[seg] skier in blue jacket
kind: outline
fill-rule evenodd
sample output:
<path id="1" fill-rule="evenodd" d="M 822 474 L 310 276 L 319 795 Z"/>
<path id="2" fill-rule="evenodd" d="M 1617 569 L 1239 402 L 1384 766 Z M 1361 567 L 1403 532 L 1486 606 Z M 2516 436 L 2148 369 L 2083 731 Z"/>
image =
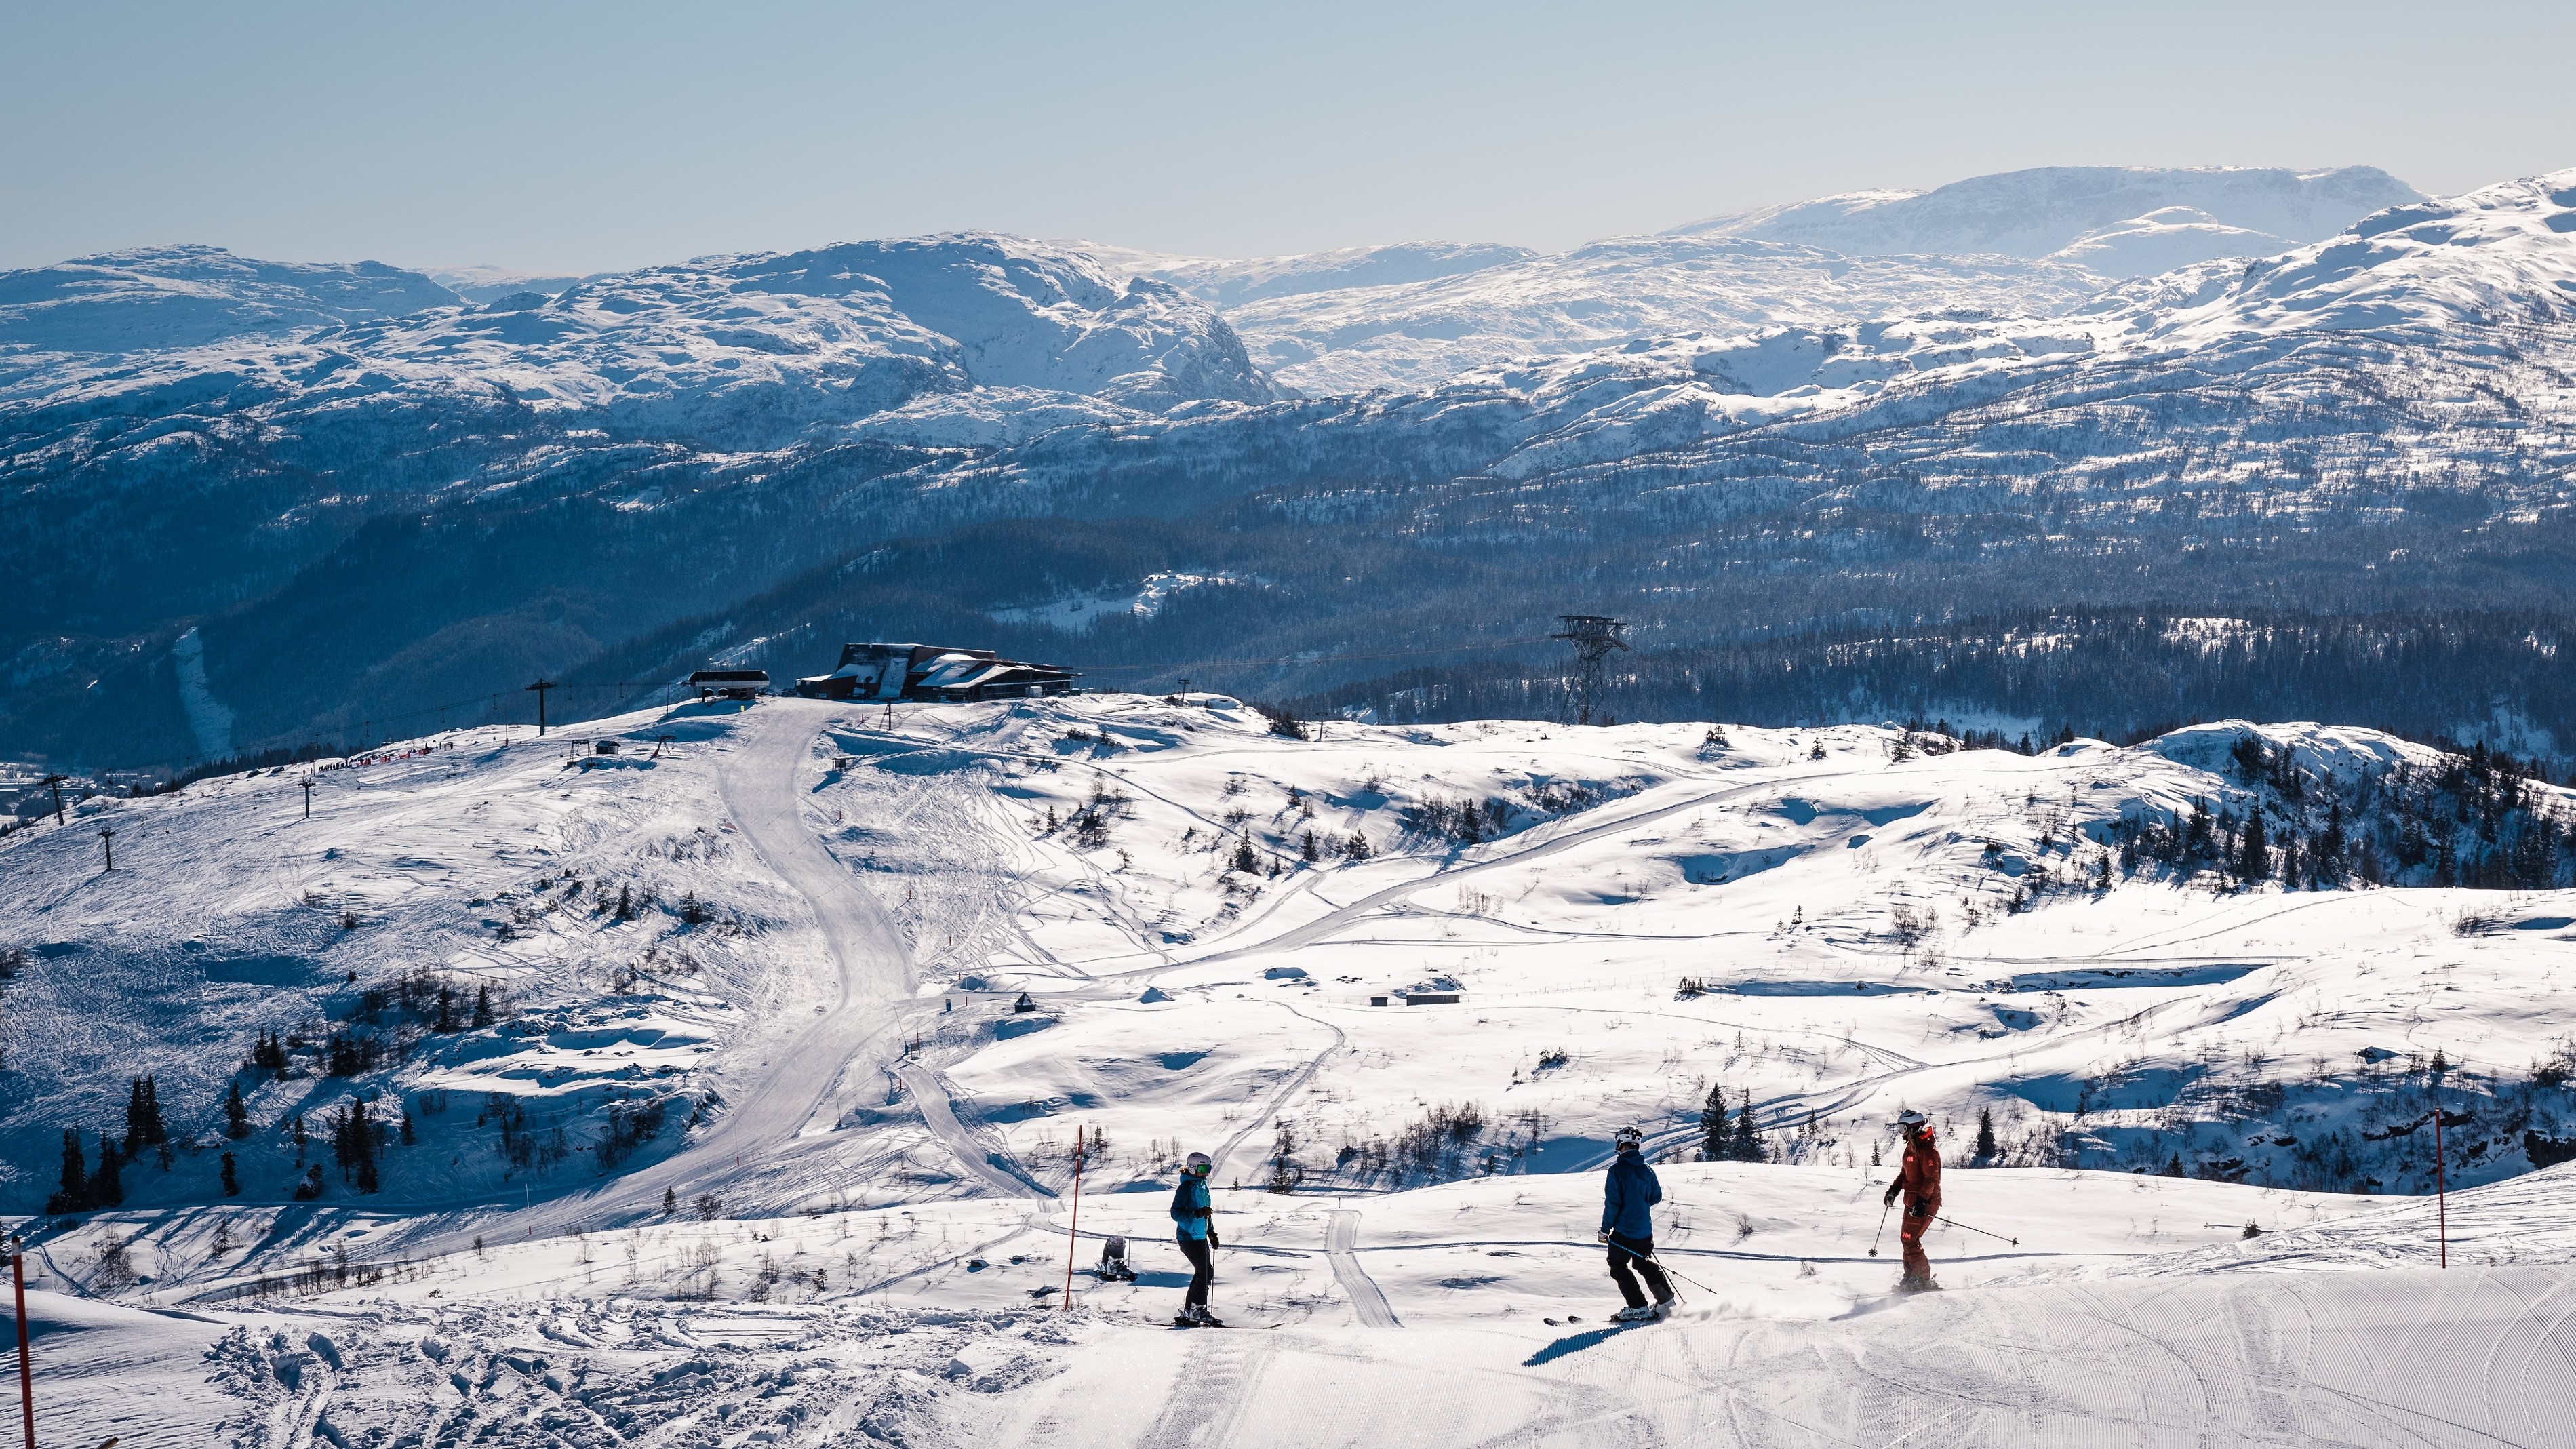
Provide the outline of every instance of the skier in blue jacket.
<path id="1" fill-rule="evenodd" d="M 1637 1127 L 1622 1127 L 1615 1135 L 1617 1154 L 1606 1175 L 1604 1211 L 1598 1241 L 1609 1245 L 1609 1270 L 1627 1305 L 1612 1317 L 1619 1322 L 1637 1322 L 1664 1317 L 1675 1296 L 1660 1266 L 1654 1261 L 1653 1228 L 1650 1208 L 1661 1201 L 1660 1181 L 1641 1155 L 1642 1133 Z M 1653 1295 L 1651 1306 L 1639 1284 L 1639 1275 Z"/>
<path id="2" fill-rule="evenodd" d="M 1206 1181 L 1213 1162 L 1205 1153 L 1190 1153 L 1172 1198 L 1170 1212 L 1176 1224 L 1176 1243 L 1194 1268 L 1182 1309 L 1175 1319 L 1176 1327 L 1224 1326 L 1207 1308 L 1213 1277 L 1212 1250 L 1221 1245 L 1213 1220 L 1211 1195 Z"/>

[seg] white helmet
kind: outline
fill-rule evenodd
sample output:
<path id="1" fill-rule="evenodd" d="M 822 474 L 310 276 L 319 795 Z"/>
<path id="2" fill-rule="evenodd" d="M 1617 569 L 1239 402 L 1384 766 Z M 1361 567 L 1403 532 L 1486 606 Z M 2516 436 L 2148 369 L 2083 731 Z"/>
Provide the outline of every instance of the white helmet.
<path id="1" fill-rule="evenodd" d="M 1185 1170 L 1193 1174 L 1204 1175 L 1212 1169 L 1212 1159 L 1204 1152 L 1193 1152 L 1187 1155 Z"/>
<path id="2" fill-rule="evenodd" d="M 1921 1126 L 1928 1125 L 1929 1120 L 1922 1112 L 1910 1108 L 1900 1111 L 1895 1122 L 1901 1128 L 1909 1129 Z"/>
<path id="3" fill-rule="evenodd" d="M 1633 1125 L 1620 1127 L 1614 1134 L 1614 1143 L 1619 1150 L 1623 1151 L 1642 1146 L 1643 1136 L 1641 1129 Z"/>

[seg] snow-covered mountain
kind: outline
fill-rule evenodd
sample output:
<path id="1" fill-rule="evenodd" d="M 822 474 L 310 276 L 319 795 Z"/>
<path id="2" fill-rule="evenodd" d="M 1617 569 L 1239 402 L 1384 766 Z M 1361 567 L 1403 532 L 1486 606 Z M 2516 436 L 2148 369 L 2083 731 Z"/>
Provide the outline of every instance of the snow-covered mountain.
<path id="1" fill-rule="evenodd" d="M 519 293 L 533 291 L 552 296 L 595 277 L 609 275 L 529 272 L 485 263 L 471 266 L 425 267 L 420 271 L 467 303 L 488 304 Z"/>
<path id="2" fill-rule="evenodd" d="M 2046 314 L 2076 304 L 2100 290 L 2102 277 L 2078 266 L 1990 257 L 1849 257 L 1805 246 L 1723 237 L 1648 237 L 1600 241 L 1567 253 L 1506 260 L 1423 281 L 1249 292 L 1226 313 L 1259 362 L 1285 383 L 1311 393 L 1346 393 L 1374 387 L 1436 389 L 1480 368 L 1680 332 L 1735 333 L 1775 324 L 1868 319 L 1899 313 L 1952 310 Z M 1275 264 L 1292 277 L 1300 257 Z"/>
<path id="3" fill-rule="evenodd" d="M 1737 236 L 1810 246 L 1847 255 L 1996 254 L 2077 262 L 2105 275 L 2130 276 L 2219 257 L 2268 255 L 2333 235 L 2362 215 L 2424 199 L 2420 192 L 2375 167 L 2347 167 L 2320 171 L 2238 168 L 2051 167 L 1981 176 L 1924 192 L 1868 191 L 1714 217 L 1673 229 L 1672 235 Z"/>
<path id="4" fill-rule="evenodd" d="M 1527 261 L 1421 252 L 1404 264 L 1473 268 L 1429 281 L 1270 295 L 1235 309 L 1253 327 L 1270 307 L 1350 308 L 1354 328 L 1378 328 L 1392 297 L 1436 324 L 1500 296 L 1490 326 L 1544 312 L 1622 340 L 1481 364 L 1424 389 L 1284 398 L 1210 304 L 1055 246 L 969 236 L 735 258 L 592 280 L 565 291 L 173 348 L 0 354 L 1 473 L 26 524 L 0 546 L 22 587 L 4 603 L 8 736 L 167 760 L 199 741 L 176 681 L 199 678 L 247 747 L 488 696 L 491 674 L 596 669 L 595 686 L 660 678 L 720 642 L 782 672 L 806 667 L 807 630 L 966 631 L 1055 658 L 1062 637 L 1033 620 L 1064 599 L 1132 597 L 1157 575 L 1230 580 L 1087 641 L 1088 663 L 1290 694 L 1323 689 L 1426 638 L 1487 648 L 1544 637 L 1569 591 L 1596 593 L 1670 647 L 1850 616 L 1857 584 L 1889 619 L 2101 599 L 2093 559 L 2133 558 L 2117 598 L 2235 619 L 2276 599 L 2281 558 L 2295 555 L 2307 607 L 2554 606 L 2564 581 L 2550 558 L 2569 468 L 2576 172 L 2386 210 L 2274 259 L 2209 262 L 2109 286 L 2063 261 L 1843 257 L 1750 238 L 1664 238 Z M 1692 319 L 1774 307 L 1848 314 L 1750 329 Z M 1469 337 L 1366 335 L 1453 366 Z M 385 592 L 382 608 L 350 608 L 352 578 Z M 1994 304 L 1927 311 L 1898 303 L 1965 296 Z M 193 622 L 197 663 L 170 652 Z"/>
<path id="5" fill-rule="evenodd" d="M 2375 167 L 2316 172 L 2253 169 L 2047 168 L 1981 177 L 1921 193 L 1871 191 L 1717 217 L 1651 237 L 1613 239 L 1551 256 L 1497 247 L 1428 242 L 1229 263 L 1098 247 L 1105 263 L 1175 283 L 1224 309 L 1258 359 L 1284 383 L 1312 392 L 1433 387 L 1474 368 L 1661 333 L 1726 332 L 1940 311 L 2056 312 L 2113 279 L 2149 274 L 2217 258 L 2270 256 L 2328 237 L 2365 214 L 2424 198 Z"/>

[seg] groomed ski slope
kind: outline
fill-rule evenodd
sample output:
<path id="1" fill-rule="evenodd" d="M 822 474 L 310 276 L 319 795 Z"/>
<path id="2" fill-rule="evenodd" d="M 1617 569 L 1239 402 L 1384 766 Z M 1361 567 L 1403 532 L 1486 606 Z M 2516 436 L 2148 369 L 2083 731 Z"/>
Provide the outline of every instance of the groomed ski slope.
<path id="1" fill-rule="evenodd" d="M 43 948 L 9 996 L 17 1028 L 125 1032 L 113 1060 L 10 1054 L 81 1122 L 103 1121 L 133 1061 L 157 1066 L 171 1102 L 212 1101 L 226 1038 L 155 1058 L 153 1006 L 247 1030 L 279 1003 L 187 961 L 256 959 L 323 1005 L 342 977 L 426 964 L 508 983 L 521 1015 L 358 1079 L 266 1080 L 245 1161 L 282 1160 L 283 1093 L 314 1113 L 358 1087 L 453 1094 L 415 1148 L 387 1149 L 384 1193 L 291 1204 L 273 1171 L 229 1203 L 211 1190 L 212 1111 L 174 1114 L 175 1166 L 131 1165 L 126 1209 L 40 1225 L 31 1259 L 42 1313 L 80 1321 L 40 1343 L 51 1423 L 118 1433 L 137 1403 L 231 1443 L 970 1443 L 1841 1443 L 1898 1424 L 1908 1443 L 2549 1442 L 2544 1406 L 2567 1391 L 2566 1174 L 2506 1163 L 2501 1123 L 2456 1132 L 2448 1277 L 2417 1202 L 2116 1171 L 2144 1143 L 2202 1160 L 2410 1111 L 2424 1093 L 2366 1057 L 2448 1053 L 2445 1110 L 2467 1108 L 2558 1046 L 2568 893 L 2220 891 L 2150 876 L 1998 904 L 2122 810 L 2226 796 L 2227 725 L 2124 750 L 2083 742 L 2033 759 L 1994 751 L 1894 760 L 1895 731 L 1325 725 L 1322 741 L 1285 740 L 1231 700 L 1107 698 L 875 714 L 796 701 L 613 719 L 576 732 L 630 742 L 617 764 L 521 739 L 331 770 L 308 828 L 285 779 L 233 779 L 89 811 L 121 822 L 119 878 L 100 881 L 76 827 L 7 842 L 8 929 Z M 1709 1086 L 1749 1095 L 1778 1162 L 1668 1162 L 1660 1241 L 1695 1286 L 1679 1321 L 1606 1338 L 1611 1296 L 1591 1234 L 1608 1131 L 1638 1121 L 1666 1156 L 1692 1148 Z M 1943 1119 L 1954 1155 L 1984 1106 L 2012 1163 L 2078 1132 L 2113 1170 L 1957 1167 L 1949 1212 L 2018 1245 L 1944 1228 L 1931 1241 L 1947 1294 L 1891 1303 L 1893 1240 L 1870 1257 L 1884 1120 L 1906 1104 Z M 456 1105 L 509 1094 L 579 1131 L 639 1080 L 677 1095 L 668 1127 L 615 1171 L 510 1164 Z M 1274 1328 L 1192 1335 L 1160 1326 L 1179 1295 L 1162 1203 L 1173 1153 L 1220 1154 L 1221 1313 Z M 1125 1232 L 1145 1277 L 1060 1312 L 1072 1128 L 1110 1139 L 1086 1167 L 1080 1262 Z M 504 895 L 561 902 L 564 879 L 652 882 L 654 910 L 540 909 L 493 938 Z M 2336 768 L 2416 750 L 2365 731 L 2295 726 L 2266 734 Z M 1468 843 L 1419 825 L 1429 801 L 1496 800 L 1498 837 Z M 1458 1004 L 1370 1006 L 1413 985 L 1459 990 Z M 1433 1111 L 1470 1104 L 1482 1126 L 1424 1135 Z M 2546 1100 L 2521 1120 L 2565 1137 Z M 2093 1083 L 2082 1121 L 2057 1091 Z M 2412 1137 L 2377 1138 L 2394 1174 Z"/>

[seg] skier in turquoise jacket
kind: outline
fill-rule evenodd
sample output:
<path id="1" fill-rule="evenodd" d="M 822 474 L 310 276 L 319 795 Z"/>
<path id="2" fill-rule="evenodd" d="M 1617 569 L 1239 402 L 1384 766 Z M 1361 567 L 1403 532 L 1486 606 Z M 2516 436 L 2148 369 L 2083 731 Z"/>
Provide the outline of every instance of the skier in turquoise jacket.
<path id="1" fill-rule="evenodd" d="M 1205 1153 L 1190 1153 L 1171 1200 L 1170 1212 L 1176 1224 L 1176 1243 L 1193 1268 L 1183 1308 L 1174 1321 L 1178 1327 L 1223 1326 L 1209 1311 L 1208 1302 L 1213 1280 L 1212 1250 L 1221 1245 L 1212 1215 L 1212 1200 L 1207 1181 L 1213 1162 Z"/>

